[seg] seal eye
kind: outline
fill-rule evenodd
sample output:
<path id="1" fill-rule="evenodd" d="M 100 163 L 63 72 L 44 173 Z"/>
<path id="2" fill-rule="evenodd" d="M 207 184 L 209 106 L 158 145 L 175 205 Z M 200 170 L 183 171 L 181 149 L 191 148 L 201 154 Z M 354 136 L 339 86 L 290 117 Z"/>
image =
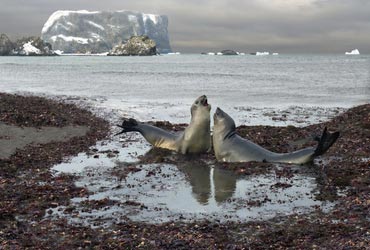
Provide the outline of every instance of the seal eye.
<path id="1" fill-rule="evenodd" d="M 196 101 L 195 104 L 199 104 L 199 101 Z"/>

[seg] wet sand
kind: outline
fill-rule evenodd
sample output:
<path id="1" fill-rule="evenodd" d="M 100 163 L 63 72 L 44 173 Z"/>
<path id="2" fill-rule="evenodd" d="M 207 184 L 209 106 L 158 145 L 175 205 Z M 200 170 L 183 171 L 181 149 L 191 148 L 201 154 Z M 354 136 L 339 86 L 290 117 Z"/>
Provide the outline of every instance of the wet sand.
<path id="1" fill-rule="evenodd" d="M 45 144 L 53 142 L 65 142 L 74 137 L 85 136 L 89 129 L 87 126 L 77 126 L 55 127 L 43 127 L 39 128 L 27 127 L 23 127 L 11 125 L 0 123 L 0 159 L 7 159 L 18 150 L 22 150 L 29 145 Z"/>
<path id="2" fill-rule="evenodd" d="M 107 136 L 109 128 L 107 123 L 88 112 L 72 105 L 57 103 L 37 97 L 25 97 L 0 94 L 0 121 L 8 125 L 29 127 L 34 129 L 46 126 L 56 127 L 75 126 L 90 127 L 86 135 L 71 138 L 66 142 L 61 141 L 29 146 L 18 150 L 7 159 L 0 159 L 0 244 L 0 248 L 83 249 L 219 249 L 287 249 L 366 249 L 370 244 L 369 216 L 370 208 L 370 171 L 369 167 L 370 143 L 370 104 L 355 107 L 327 122 L 302 128 L 258 126 L 249 127 L 243 126 L 237 128 L 240 134 L 272 150 L 284 152 L 306 145 L 304 141 L 300 143 L 291 143 L 303 138 L 308 138 L 315 134 L 319 134 L 326 125 L 331 131 L 340 130 L 342 135 L 337 142 L 314 167 L 318 174 L 317 181 L 320 185 L 318 199 L 334 201 L 337 205 L 330 212 L 324 213 L 320 210 L 307 214 L 294 214 L 287 216 L 279 216 L 267 221 L 253 221 L 248 223 L 207 221 L 185 222 L 178 220 L 156 225 L 137 222 L 128 220 L 116 223 L 107 228 L 94 228 L 69 224 L 65 218 L 55 220 L 44 217 L 50 208 L 64 206 L 68 209 L 62 212 L 79 216 L 69 201 L 74 197 L 86 197 L 89 191 L 82 187 L 77 188 L 74 184 L 75 176 L 67 175 L 54 176 L 49 169 L 55 164 L 62 161 L 64 157 L 88 150 L 96 141 Z M 250 175 L 263 173 L 265 168 L 272 168 L 268 163 L 247 163 L 243 164 L 220 164 L 220 167 L 233 170 L 240 175 Z M 169 158 L 166 151 L 155 151 L 141 159 L 143 163 L 162 163 L 170 160 L 179 161 L 181 157 Z M 86 201 L 86 205 L 89 209 L 110 207 L 116 202 L 108 199 Z M 295 175 L 287 168 L 280 172 L 282 176 Z M 200 160 L 205 161 L 212 159 L 212 155 L 203 155 Z M 140 206 L 140 203 L 130 203 L 125 206 Z M 168 123 L 158 123 L 166 126 L 177 127 Z M 138 171 L 133 167 L 130 171 Z"/>

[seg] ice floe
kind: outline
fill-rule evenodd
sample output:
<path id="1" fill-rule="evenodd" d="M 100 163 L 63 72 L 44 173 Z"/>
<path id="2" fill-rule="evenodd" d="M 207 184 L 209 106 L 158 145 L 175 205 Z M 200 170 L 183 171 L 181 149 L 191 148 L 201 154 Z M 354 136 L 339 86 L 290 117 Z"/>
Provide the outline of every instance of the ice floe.
<path id="1" fill-rule="evenodd" d="M 354 49 L 350 52 L 345 52 L 346 55 L 360 55 L 360 53 L 358 49 Z"/>

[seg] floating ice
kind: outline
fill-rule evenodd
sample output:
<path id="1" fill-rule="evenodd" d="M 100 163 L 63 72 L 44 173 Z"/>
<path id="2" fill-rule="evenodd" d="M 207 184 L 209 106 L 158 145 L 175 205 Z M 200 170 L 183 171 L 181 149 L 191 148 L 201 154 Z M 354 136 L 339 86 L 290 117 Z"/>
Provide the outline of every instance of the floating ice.
<path id="1" fill-rule="evenodd" d="M 359 55 L 360 53 L 358 49 L 354 49 L 350 52 L 345 52 L 346 55 Z"/>
<path id="2" fill-rule="evenodd" d="M 256 56 L 263 56 L 268 55 L 271 53 L 264 51 L 266 52 L 256 52 Z"/>

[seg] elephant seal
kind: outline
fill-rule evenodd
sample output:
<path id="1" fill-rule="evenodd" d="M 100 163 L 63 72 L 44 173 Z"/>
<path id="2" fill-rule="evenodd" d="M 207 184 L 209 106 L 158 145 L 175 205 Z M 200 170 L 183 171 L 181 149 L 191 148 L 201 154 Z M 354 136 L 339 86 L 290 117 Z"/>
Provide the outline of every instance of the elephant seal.
<path id="1" fill-rule="evenodd" d="M 214 117 L 213 146 L 217 160 L 224 162 L 247 162 L 251 161 L 266 162 L 300 164 L 311 162 L 315 157 L 323 154 L 333 145 L 339 136 L 339 132 L 332 133 L 328 133 L 326 128 L 325 128 L 321 137 L 317 139 L 319 145 L 315 148 L 311 147 L 288 153 L 278 153 L 272 152 L 248 140 L 242 138 L 236 134 L 235 122 L 231 117 L 219 108 L 217 108 Z"/>
<path id="2" fill-rule="evenodd" d="M 121 125 L 116 125 L 123 129 L 121 132 L 115 135 L 133 131 L 141 133 L 147 141 L 155 147 L 163 148 L 186 154 L 194 154 L 208 152 L 211 148 L 210 121 L 210 115 L 211 105 L 208 104 L 207 97 L 204 95 L 197 98 L 191 106 L 191 119 L 190 123 L 183 132 L 177 134 L 169 132 L 157 127 L 147 124 L 137 122 L 135 119 L 124 119 Z"/>

